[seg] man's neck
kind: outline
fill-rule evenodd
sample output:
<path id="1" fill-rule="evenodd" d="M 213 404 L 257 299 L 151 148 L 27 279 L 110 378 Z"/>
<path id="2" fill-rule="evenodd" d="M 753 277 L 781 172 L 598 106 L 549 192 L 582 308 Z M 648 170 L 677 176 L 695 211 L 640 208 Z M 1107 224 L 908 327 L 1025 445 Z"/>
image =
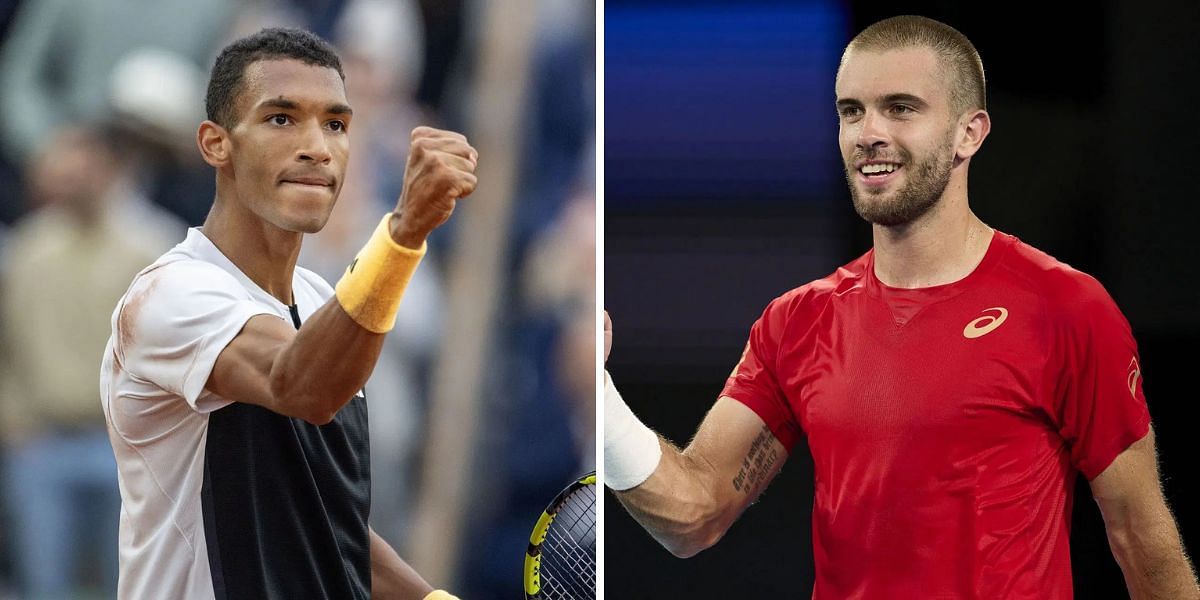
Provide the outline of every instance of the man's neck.
<path id="1" fill-rule="evenodd" d="M 303 234 L 283 230 L 267 222 L 248 210 L 234 198 L 222 197 L 218 190 L 218 196 L 202 228 L 203 233 L 226 257 L 263 290 L 283 303 L 289 305 L 293 303 L 292 278 L 300 251 Z"/>
<path id="2" fill-rule="evenodd" d="M 927 213 L 915 221 L 904 226 L 888 227 L 873 224 L 874 256 L 874 272 L 878 279 L 886 285 L 899 288 L 922 288 L 952 283 L 967 276 L 979 265 L 986 253 L 992 238 L 992 230 L 969 210 L 965 193 L 945 196 Z"/>

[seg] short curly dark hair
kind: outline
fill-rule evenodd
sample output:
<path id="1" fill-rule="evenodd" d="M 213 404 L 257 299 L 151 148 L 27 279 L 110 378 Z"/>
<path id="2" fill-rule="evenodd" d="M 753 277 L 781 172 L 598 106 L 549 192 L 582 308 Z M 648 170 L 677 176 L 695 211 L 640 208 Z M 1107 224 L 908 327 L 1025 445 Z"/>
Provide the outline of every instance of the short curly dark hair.
<path id="1" fill-rule="evenodd" d="M 293 28 L 266 28 L 252 35 L 232 42 L 221 51 L 216 60 L 211 73 L 206 94 L 206 115 L 208 119 L 226 128 L 231 127 L 237 120 L 235 109 L 237 97 L 242 91 L 245 69 L 252 63 L 263 60 L 280 59 L 295 59 L 310 65 L 335 69 L 344 82 L 345 77 L 339 57 L 333 47 L 320 37 L 310 32 Z"/>

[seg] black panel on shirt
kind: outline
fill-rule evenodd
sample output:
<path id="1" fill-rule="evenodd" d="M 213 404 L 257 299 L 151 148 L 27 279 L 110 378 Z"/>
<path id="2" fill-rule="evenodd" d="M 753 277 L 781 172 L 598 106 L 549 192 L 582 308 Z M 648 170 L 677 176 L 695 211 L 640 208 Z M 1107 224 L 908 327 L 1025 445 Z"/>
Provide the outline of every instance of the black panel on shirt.
<path id="1" fill-rule="evenodd" d="M 366 599 L 370 597 L 370 565 L 368 518 L 370 501 L 369 446 L 366 399 L 356 395 L 327 425 L 315 426 L 300 419 L 283 416 L 259 406 L 236 402 L 209 414 L 202 506 L 208 553 L 216 599 Z"/>

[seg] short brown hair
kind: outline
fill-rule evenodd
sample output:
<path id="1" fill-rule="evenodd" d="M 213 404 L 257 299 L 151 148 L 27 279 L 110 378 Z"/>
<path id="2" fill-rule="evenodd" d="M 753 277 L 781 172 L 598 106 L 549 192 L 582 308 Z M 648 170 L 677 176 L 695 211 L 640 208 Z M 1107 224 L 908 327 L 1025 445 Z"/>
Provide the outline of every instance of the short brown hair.
<path id="1" fill-rule="evenodd" d="M 914 47 L 926 47 L 932 49 L 953 74 L 955 81 L 951 88 L 952 107 L 959 113 L 975 109 L 986 110 L 986 94 L 984 70 L 981 59 L 976 49 L 967 37 L 953 27 L 932 19 L 920 16 L 904 15 L 889 18 L 872 24 L 861 32 L 848 44 L 842 59 L 843 63 L 850 50 L 886 51 L 894 49 Z"/>

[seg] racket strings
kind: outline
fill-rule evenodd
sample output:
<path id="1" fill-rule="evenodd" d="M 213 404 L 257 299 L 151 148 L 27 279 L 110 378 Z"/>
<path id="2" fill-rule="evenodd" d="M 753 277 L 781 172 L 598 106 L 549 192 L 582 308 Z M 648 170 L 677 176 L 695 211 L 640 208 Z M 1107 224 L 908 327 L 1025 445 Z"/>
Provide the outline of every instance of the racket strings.
<path id="1" fill-rule="evenodd" d="M 576 540 L 560 534 L 548 536 L 549 543 L 555 547 L 555 557 L 543 566 L 543 579 L 551 583 L 550 587 L 563 594 L 551 598 L 594 598 L 595 580 L 595 562 L 594 555 L 585 549 L 575 545 Z"/>
<path id="2" fill-rule="evenodd" d="M 559 507 L 555 518 L 548 530 L 543 546 L 543 560 L 541 569 L 542 587 L 542 596 L 548 600 L 577 600 L 595 597 L 596 573 L 595 544 L 596 537 L 595 524 L 595 486 L 586 486 L 566 497 Z"/>
<path id="3" fill-rule="evenodd" d="M 595 558 L 582 548 L 572 548 L 568 550 L 569 543 L 556 539 L 551 543 L 560 544 L 554 559 L 543 563 L 542 574 L 544 585 L 560 592 L 569 592 L 569 594 L 549 597 L 553 598 L 577 598 L 592 597 L 595 587 Z"/>

